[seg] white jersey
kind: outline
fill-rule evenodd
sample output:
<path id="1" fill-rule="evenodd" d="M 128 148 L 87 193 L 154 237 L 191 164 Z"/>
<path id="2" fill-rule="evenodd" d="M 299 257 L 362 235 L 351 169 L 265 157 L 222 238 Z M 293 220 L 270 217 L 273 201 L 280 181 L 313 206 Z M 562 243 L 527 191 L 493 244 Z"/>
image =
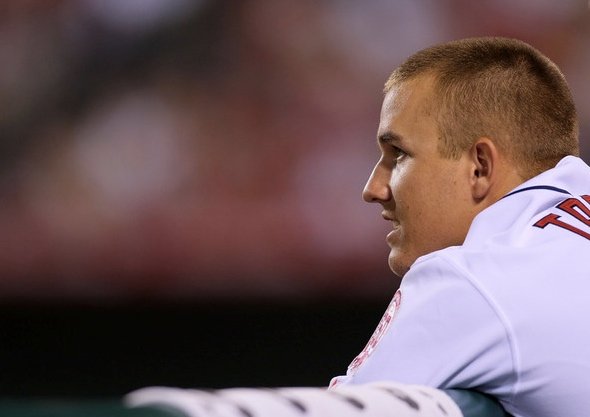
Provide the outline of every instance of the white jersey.
<path id="1" fill-rule="evenodd" d="M 508 412 L 518 417 L 586 416 L 590 414 L 590 168 L 579 158 L 567 156 L 555 167 L 524 183 L 475 217 L 463 246 L 447 248 L 418 258 L 403 279 L 400 288 L 366 348 L 352 363 L 346 376 L 334 378 L 331 385 L 356 384 L 386 380 L 444 388 L 472 388 L 491 394 L 498 398 Z"/>

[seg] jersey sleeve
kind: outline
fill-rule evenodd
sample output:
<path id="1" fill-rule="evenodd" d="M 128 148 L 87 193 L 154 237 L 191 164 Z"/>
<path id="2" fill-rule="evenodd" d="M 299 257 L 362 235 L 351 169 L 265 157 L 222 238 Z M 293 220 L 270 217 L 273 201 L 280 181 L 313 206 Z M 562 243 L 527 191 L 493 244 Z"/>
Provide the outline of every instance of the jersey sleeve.
<path id="1" fill-rule="evenodd" d="M 471 277 L 450 260 L 439 256 L 430 256 L 419 260 L 404 277 L 399 290 L 366 348 L 352 363 L 346 376 L 335 378 L 332 385 L 347 384 L 360 384 L 374 381 L 389 380 L 412 384 L 422 384 L 439 388 L 476 388 L 493 395 L 508 398 L 515 385 L 515 355 L 511 344 L 510 333 L 499 309 L 494 305 L 493 298 Z"/>

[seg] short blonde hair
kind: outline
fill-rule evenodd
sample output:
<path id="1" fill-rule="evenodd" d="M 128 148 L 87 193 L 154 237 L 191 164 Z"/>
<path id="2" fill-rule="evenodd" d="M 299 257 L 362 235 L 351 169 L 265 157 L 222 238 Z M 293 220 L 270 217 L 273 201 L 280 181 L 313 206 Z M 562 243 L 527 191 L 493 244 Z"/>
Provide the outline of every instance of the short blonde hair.
<path id="1" fill-rule="evenodd" d="M 439 149 L 442 155 L 451 158 L 456 158 L 479 137 L 490 137 L 508 155 L 520 170 L 523 178 L 530 178 L 553 166 L 566 155 L 579 155 L 578 125 L 575 107 L 572 96 L 564 76 L 552 61 L 530 45 L 515 39 L 486 37 L 460 40 L 434 46 L 417 52 L 393 72 L 385 84 L 386 93 L 395 85 L 423 75 L 433 75 L 435 82 L 434 114 L 438 122 L 440 137 Z"/>

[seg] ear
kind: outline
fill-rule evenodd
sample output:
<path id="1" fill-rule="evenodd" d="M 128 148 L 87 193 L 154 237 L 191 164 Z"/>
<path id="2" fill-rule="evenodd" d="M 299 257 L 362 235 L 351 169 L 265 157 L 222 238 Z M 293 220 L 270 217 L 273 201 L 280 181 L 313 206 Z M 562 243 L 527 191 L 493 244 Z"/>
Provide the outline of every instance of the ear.
<path id="1" fill-rule="evenodd" d="M 473 200 L 480 201 L 486 198 L 489 194 L 497 176 L 498 160 L 498 150 L 494 142 L 490 139 L 486 137 L 481 137 L 475 141 L 470 150 L 470 160 L 471 164 L 470 179 Z"/>

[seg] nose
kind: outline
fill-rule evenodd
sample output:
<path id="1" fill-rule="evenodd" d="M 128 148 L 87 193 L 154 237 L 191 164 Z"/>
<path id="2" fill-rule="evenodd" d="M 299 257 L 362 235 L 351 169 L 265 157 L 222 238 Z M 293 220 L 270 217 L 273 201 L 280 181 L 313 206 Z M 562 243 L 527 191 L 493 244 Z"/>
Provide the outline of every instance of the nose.
<path id="1" fill-rule="evenodd" d="M 389 184 L 391 177 L 391 172 L 380 164 L 378 163 L 373 170 L 363 190 L 362 195 L 364 201 L 370 203 L 377 202 L 382 203 L 391 200 L 392 196 L 391 189 Z"/>

